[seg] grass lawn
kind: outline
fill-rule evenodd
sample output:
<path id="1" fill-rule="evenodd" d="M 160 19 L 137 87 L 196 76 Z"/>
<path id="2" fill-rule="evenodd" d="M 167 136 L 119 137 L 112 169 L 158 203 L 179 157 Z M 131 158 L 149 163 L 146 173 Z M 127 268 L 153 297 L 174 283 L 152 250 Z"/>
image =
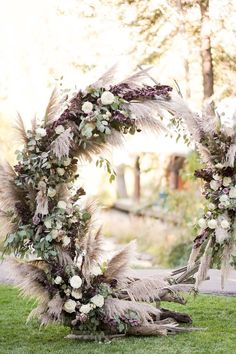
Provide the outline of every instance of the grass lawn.
<path id="1" fill-rule="evenodd" d="M 58 326 L 53 325 L 46 328 L 39 329 L 36 322 L 31 323 L 26 325 L 25 321 L 30 310 L 33 306 L 33 302 L 23 299 L 18 295 L 18 291 L 9 286 L 0 285 L 0 302 L 1 306 L 0 315 L 0 354 L 10 353 L 23 354 L 52 353 L 107 354 L 117 353 L 144 354 L 168 353 L 172 354 L 183 353 L 189 354 L 196 353 L 222 353 L 231 354 L 236 353 L 236 298 L 200 295 L 194 299 L 190 297 L 187 305 L 184 307 L 180 305 L 168 304 L 168 308 L 179 309 L 192 315 L 194 321 L 193 326 L 208 327 L 206 331 L 187 333 L 166 337 L 151 337 L 147 338 L 139 337 L 131 337 L 123 339 L 117 339 L 110 343 L 82 342 L 64 339 L 64 336 L 68 333 L 68 329 Z"/>

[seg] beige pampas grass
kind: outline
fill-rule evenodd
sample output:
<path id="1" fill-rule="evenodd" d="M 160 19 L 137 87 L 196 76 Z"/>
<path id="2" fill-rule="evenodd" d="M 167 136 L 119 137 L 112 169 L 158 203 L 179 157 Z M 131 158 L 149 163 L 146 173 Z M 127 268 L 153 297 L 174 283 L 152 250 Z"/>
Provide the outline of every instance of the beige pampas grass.
<path id="1" fill-rule="evenodd" d="M 160 300 L 160 294 L 161 290 L 167 286 L 167 282 L 161 279 L 143 278 L 141 279 L 135 280 L 130 283 L 127 287 L 126 290 L 128 295 L 131 300 L 140 301 L 150 302 L 151 301 Z"/>
<path id="2" fill-rule="evenodd" d="M 52 92 L 47 106 L 46 108 L 44 122 L 45 120 L 45 125 L 49 125 L 56 121 L 59 118 L 61 110 L 62 107 L 59 93 L 57 88 L 55 87 Z"/>
<path id="3" fill-rule="evenodd" d="M 59 160 L 63 158 L 63 157 L 67 157 L 69 156 L 70 148 L 72 143 L 73 137 L 73 133 L 71 132 L 71 128 L 68 128 L 55 139 L 51 145 L 51 147 L 52 151 Z"/>
<path id="4" fill-rule="evenodd" d="M 31 264 L 25 263 L 27 262 L 22 262 L 12 258 L 7 258 L 6 262 L 8 274 L 8 278 L 10 278 L 17 287 L 21 289 L 21 293 L 25 296 L 30 296 L 28 297 L 36 298 L 41 304 L 49 302 L 49 294 L 47 290 L 44 286 L 44 282 L 47 278 L 46 273 L 41 269 Z"/>
<path id="5" fill-rule="evenodd" d="M 197 274 L 196 272 L 196 276 L 195 289 L 197 290 L 201 282 L 206 279 L 207 273 L 210 267 L 210 265 L 212 257 L 212 241 L 211 238 L 208 242 L 203 255 L 201 258 L 201 262 Z"/>
<path id="6" fill-rule="evenodd" d="M 226 165 L 232 167 L 234 167 L 235 160 L 236 154 L 236 144 L 232 144 L 229 149 L 226 156 Z"/>
<path id="7" fill-rule="evenodd" d="M 108 280 L 110 280 L 115 279 L 120 280 L 124 279 L 127 274 L 129 270 L 129 268 L 130 260 L 134 257 L 135 247 L 135 243 L 136 242 L 132 241 L 122 250 L 113 257 L 108 263 L 107 268 L 104 274 L 104 277 Z"/>
<path id="8" fill-rule="evenodd" d="M 17 137 L 18 136 L 20 141 L 24 143 L 25 145 L 27 144 L 29 139 L 28 140 L 27 132 L 25 127 L 24 122 L 20 114 L 18 112 L 17 114 L 17 118 L 15 126 L 15 129 L 17 133 Z"/>
<path id="9" fill-rule="evenodd" d="M 112 298 L 109 298 L 105 300 L 105 302 L 104 309 L 105 313 L 108 318 L 114 318 L 118 313 L 120 317 L 121 316 L 125 316 L 126 313 L 130 311 L 137 313 L 143 324 L 153 323 L 153 316 L 157 321 L 160 317 L 160 310 L 150 305 L 144 303 L 140 303 L 133 301 L 129 301 Z"/>

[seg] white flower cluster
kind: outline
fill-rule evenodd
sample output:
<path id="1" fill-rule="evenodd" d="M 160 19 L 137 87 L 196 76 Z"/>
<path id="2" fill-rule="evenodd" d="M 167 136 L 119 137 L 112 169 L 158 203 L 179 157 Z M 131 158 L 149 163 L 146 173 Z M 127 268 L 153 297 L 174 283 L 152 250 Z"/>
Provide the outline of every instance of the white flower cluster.
<path id="1" fill-rule="evenodd" d="M 203 217 L 198 220 L 198 225 L 202 232 L 207 228 L 213 231 L 215 235 L 217 243 L 222 243 L 229 237 L 229 233 L 231 226 L 230 219 L 228 215 L 227 209 L 233 207 L 235 202 L 231 199 L 236 199 L 236 187 L 231 177 L 223 177 L 221 174 L 217 173 L 213 175 L 213 178 L 209 183 L 212 191 L 217 192 L 218 196 L 214 203 L 209 203 L 208 210 Z M 216 168 L 220 168 L 219 166 Z"/>
<path id="2" fill-rule="evenodd" d="M 77 307 L 81 313 L 86 314 L 90 313 L 89 312 L 97 307 L 100 308 L 104 305 L 104 297 L 100 294 L 98 294 L 94 296 L 90 299 L 89 303 L 81 305 L 81 304 L 78 300 L 82 299 L 82 292 L 80 288 L 81 288 L 82 284 L 82 280 L 79 275 L 74 275 L 69 279 L 69 283 L 73 290 L 67 289 L 68 291 L 67 295 L 70 296 L 70 295 L 74 298 L 72 299 L 68 299 L 64 304 L 63 308 L 65 312 L 71 313 L 75 312 Z M 55 285 L 56 284 L 60 284 L 62 283 L 62 279 L 59 275 L 54 280 Z"/>

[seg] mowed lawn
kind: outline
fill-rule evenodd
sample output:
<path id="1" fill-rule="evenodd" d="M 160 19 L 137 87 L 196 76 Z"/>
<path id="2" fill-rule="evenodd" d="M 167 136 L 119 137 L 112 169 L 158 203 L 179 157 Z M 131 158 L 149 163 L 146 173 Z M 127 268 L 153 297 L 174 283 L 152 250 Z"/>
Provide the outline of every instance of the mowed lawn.
<path id="1" fill-rule="evenodd" d="M 94 354 L 98 353 L 105 354 L 112 353 L 143 354 L 168 353 L 172 354 L 183 353 L 189 354 L 196 353 L 222 353 L 231 354 L 236 353 L 236 298 L 199 295 L 195 299 L 190 296 L 186 306 L 171 304 L 165 304 L 166 307 L 186 312 L 192 315 L 193 319 L 193 325 L 197 327 L 205 327 L 207 330 L 188 333 L 182 333 L 175 336 L 161 337 L 132 337 L 114 340 L 110 343 L 101 343 L 80 341 L 64 339 L 65 335 L 69 333 L 68 329 L 57 325 L 53 325 L 40 329 L 36 321 L 26 324 L 27 316 L 33 306 L 33 302 L 20 297 L 17 290 L 9 286 L 0 285 L 0 354 L 10 353 L 23 354 L 34 353 L 67 353 Z"/>

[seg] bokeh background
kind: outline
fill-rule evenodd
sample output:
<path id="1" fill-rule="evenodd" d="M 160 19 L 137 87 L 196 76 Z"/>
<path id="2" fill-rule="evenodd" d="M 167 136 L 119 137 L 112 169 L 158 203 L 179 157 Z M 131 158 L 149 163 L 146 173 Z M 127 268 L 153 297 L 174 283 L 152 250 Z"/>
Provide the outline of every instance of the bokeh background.
<path id="1" fill-rule="evenodd" d="M 140 67 L 146 68 L 152 65 L 151 75 L 156 81 L 173 86 L 180 91 L 193 110 L 200 111 L 210 105 L 221 115 L 223 120 L 229 124 L 236 109 L 236 90 L 235 86 L 236 72 L 236 2 L 231 0 L 42 0 L 1 0 L 0 27 L 0 158 L 9 160 L 13 165 L 15 160 L 14 151 L 20 147 L 15 137 L 13 126 L 18 111 L 28 127 L 35 114 L 40 119 L 43 115 L 51 91 L 57 85 L 77 90 L 92 82 L 113 64 L 118 63 L 120 76 L 124 76 Z M 78 182 L 82 184 L 88 192 L 88 197 L 96 198 L 102 209 L 99 218 L 104 224 L 104 232 L 107 242 L 107 247 L 112 249 L 137 237 L 139 253 L 137 267 L 156 265 L 168 267 L 182 265 L 187 259 L 194 233 L 193 225 L 201 211 L 203 204 L 200 191 L 201 187 L 193 177 L 193 171 L 200 163 L 193 146 L 187 146 L 181 137 L 176 143 L 177 136 L 173 131 L 167 136 L 146 136 L 141 133 L 138 137 L 128 139 L 123 150 L 111 151 L 108 157 L 117 173 L 117 179 L 111 184 L 104 169 L 95 167 L 96 158 L 92 163 L 79 167 L 80 178 Z"/>

